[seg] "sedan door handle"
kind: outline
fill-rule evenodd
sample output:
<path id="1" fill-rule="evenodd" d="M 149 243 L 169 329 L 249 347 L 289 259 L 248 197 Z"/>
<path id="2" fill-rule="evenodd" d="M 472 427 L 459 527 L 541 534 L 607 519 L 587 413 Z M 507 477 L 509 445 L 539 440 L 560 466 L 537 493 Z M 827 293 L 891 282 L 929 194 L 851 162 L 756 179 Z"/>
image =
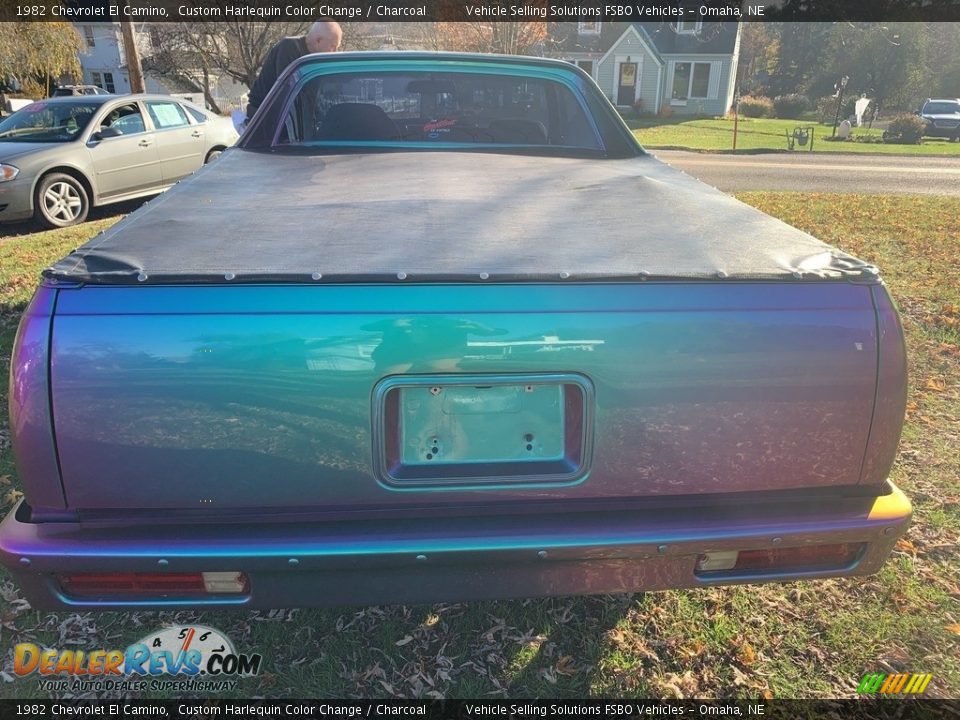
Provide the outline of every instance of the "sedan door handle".
<path id="1" fill-rule="evenodd" d="M 150 146 L 151 145 L 151 141 L 144 139 L 139 142 L 138 145 L 145 148 Z"/>
<path id="2" fill-rule="evenodd" d="M 200 131 L 195 131 L 192 133 L 192 137 L 197 138 L 203 137 L 203 133 Z"/>

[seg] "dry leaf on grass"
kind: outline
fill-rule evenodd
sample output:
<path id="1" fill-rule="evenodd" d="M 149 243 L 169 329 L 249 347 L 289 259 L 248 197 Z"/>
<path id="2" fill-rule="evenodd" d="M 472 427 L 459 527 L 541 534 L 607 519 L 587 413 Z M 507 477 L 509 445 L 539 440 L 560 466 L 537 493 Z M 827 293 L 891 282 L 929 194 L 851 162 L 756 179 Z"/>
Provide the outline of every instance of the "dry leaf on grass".
<path id="1" fill-rule="evenodd" d="M 917 554 L 917 547 L 910 541 L 904 538 L 902 538 L 897 541 L 895 548 L 898 550 L 909 553 L 915 555 Z"/>
<path id="2" fill-rule="evenodd" d="M 577 670 L 573 663 L 573 657 L 568 655 L 562 656 L 556 664 L 554 669 L 555 669 L 557 673 L 568 676 L 576 674 Z"/>
<path id="3" fill-rule="evenodd" d="M 946 630 L 954 634 L 960 635 L 960 623 L 956 623 L 945 626 Z"/>

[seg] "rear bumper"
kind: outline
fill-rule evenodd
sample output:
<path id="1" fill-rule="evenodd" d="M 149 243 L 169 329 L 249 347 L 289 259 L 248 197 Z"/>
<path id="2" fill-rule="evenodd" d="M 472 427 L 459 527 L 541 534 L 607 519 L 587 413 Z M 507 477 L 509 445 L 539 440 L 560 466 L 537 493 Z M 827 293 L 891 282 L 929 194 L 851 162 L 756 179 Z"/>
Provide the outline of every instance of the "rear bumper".
<path id="1" fill-rule="evenodd" d="M 876 573 L 909 523 L 912 508 L 903 493 L 890 483 L 888 493 L 879 497 L 837 499 L 606 512 L 349 522 L 195 525 L 93 528 L 74 523 L 28 523 L 19 505 L 0 523 L 0 562 L 10 570 L 32 604 L 38 609 L 215 607 L 256 608 L 349 604 L 411 603 L 535 596 L 624 592 Z M 65 595 L 55 574 L 65 572 L 159 572 L 244 571 L 249 579 L 249 592 L 238 596 L 123 598 L 76 598 Z M 717 551 L 785 548 L 832 543 L 863 543 L 862 553 L 847 567 L 814 569 L 786 568 L 773 572 L 698 576 L 695 568 L 698 554 Z"/>

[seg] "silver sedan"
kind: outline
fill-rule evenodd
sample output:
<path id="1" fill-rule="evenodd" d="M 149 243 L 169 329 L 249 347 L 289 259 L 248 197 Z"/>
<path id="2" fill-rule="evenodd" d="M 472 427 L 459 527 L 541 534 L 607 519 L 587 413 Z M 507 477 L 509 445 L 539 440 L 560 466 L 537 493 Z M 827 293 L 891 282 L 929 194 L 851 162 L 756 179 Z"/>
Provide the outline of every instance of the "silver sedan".
<path id="1" fill-rule="evenodd" d="M 0 122 L 0 224 L 34 218 L 47 227 L 64 227 L 84 221 L 90 208 L 159 193 L 212 160 L 239 138 L 230 118 L 222 118 L 185 101 L 162 95 L 57 97 L 33 103 Z"/>

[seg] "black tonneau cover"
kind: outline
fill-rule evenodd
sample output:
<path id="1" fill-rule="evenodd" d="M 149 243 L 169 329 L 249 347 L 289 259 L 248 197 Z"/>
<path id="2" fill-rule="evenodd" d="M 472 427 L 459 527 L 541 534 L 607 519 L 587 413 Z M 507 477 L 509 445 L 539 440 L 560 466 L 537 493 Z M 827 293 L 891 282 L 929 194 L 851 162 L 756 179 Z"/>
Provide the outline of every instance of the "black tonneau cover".
<path id="1" fill-rule="evenodd" d="M 871 267 L 648 156 L 616 160 L 563 158 L 476 152 L 414 151 L 319 156 L 262 152 L 234 149 L 46 270 L 47 277 L 97 284 L 284 282 L 475 282 L 652 279 L 843 279 L 876 274 Z"/>

